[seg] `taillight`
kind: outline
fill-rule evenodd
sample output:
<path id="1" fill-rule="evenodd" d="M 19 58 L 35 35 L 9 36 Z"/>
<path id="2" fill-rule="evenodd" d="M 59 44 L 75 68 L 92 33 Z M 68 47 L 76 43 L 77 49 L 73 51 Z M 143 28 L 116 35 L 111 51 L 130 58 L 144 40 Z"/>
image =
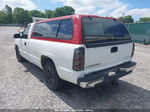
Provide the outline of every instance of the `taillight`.
<path id="1" fill-rule="evenodd" d="M 133 45 L 131 57 L 133 57 L 135 48 L 135 44 L 133 42 Z"/>
<path id="2" fill-rule="evenodd" d="M 84 47 L 80 47 L 80 48 L 75 49 L 74 53 L 73 64 L 73 70 L 79 71 L 84 70 L 84 65 L 85 55 L 85 51 Z"/>

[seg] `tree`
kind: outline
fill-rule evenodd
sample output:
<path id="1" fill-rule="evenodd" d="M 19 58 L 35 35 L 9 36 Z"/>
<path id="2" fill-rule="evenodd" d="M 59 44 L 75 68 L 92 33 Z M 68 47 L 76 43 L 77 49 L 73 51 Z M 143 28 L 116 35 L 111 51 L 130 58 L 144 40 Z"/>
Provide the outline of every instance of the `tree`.
<path id="1" fill-rule="evenodd" d="M 52 13 L 54 12 L 50 10 L 45 10 L 45 17 L 48 18 L 52 18 L 53 17 Z"/>
<path id="2" fill-rule="evenodd" d="M 29 15 L 29 11 L 25 10 L 22 8 L 21 8 L 18 7 L 14 9 L 13 14 L 15 19 L 15 23 L 16 22 L 20 24 L 27 24 L 27 23 L 31 22 L 31 17 Z"/>
<path id="3" fill-rule="evenodd" d="M 52 13 L 52 17 L 58 17 L 56 12 L 55 9 Z"/>
<path id="4" fill-rule="evenodd" d="M 12 21 L 12 8 L 10 6 L 6 5 L 4 9 L 4 11 L 6 15 L 5 20 L 6 18 L 7 23 L 12 23 L 13 19 Z"/>
<path id="5" fill-rule="evenodd" d="M 6 14 L 2 11 L 0 11 L 0 24 L 6 23 L 8 21 L 5 20 Z"/>
<path id="6" fill-rule="evenodd" d="M 44 19 L 45 15 L 45 14 L 38 10 L 31 10 L 29 13 L 30 16 L 33 17 L 43 17 Z"/>
<path id="7" fill-rule="evenodd" d="M 65 7 L 56 8 L 53 13 L 53 17 L 56 17 L 69 15 L 73 15 L 75 11 L 72 7 L 68 6 L 63 6 Z"/>
<path id="8" fill-rule="evenodd" d="M 0 22 L 1 24 L 5 23 L 3 24 L 17 23 L 22 24 L 26 24 L 32 21 L 32 17 L 40 17 L 44 18 L 44 17 L 48 18 L 57 17 L 69 15 L 73 15 L 75 11 L 72 7 L 68 6 L 60 7 L 61 8 L 56 8 L 56 9 L 52 11 L 53 10 L 45 10 L 44 14 L 42 11 L 38 10 L 30 10 L 32 11 L 25 10 L 22 8 L 16 7 L 12 12 L 12 8 L 9 6 L 7 4 L 3 10 L 0 10 Z"/>
<path id="9" fill-rule="evenodd" d="M 144 18 L 140 18 L 139 21 L 140 22 L 150 22 L 150 17 L 142 17 Z"/>
<path id="10" fill-rule="evenodd" d="M 75 14 L 75 11 L 72 7 L 68 6 L 64 6 L 65 15 L 71 15 Z"/>
<path id="11" fill-rule="evenodd" d="M 134 21 L 134 20 L 131 15 L 126 15 L 128 16 L 119 17 L 120 20 L 124 23 L 133 23 Z"/>

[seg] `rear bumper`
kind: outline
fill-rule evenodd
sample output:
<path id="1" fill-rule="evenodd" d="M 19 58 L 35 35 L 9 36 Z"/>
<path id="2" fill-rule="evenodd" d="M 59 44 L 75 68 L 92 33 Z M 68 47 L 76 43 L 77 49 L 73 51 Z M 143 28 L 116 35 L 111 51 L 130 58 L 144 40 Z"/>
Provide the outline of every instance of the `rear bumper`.
<path id="1" fill-rule="evenodd" d="M 77 82 L 80 87 L 85 88 L 89 88 L 93 87 L 97 84 L 105 82 L 108 82 L 119 78 L 129 74 L 130 73 L 135 69 L 136 63 L 137 62 L 127 62 L 125 63 L 124 63 L 120 65 L 114 67 L 99 71 L 88 74 L 83 77 L 79 78 L 78 78 Z"/>

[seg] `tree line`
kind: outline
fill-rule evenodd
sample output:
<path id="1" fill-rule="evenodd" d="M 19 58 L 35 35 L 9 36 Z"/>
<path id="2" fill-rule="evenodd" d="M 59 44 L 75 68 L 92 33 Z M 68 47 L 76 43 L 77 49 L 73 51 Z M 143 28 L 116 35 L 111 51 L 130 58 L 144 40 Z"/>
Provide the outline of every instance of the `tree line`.
<path id="1" fill-rule="evenodd" d="M 16 7 L 13 11 L 12 8 L 10 6 L 6 5 L 4 9 L 0 10 L 0 24 L 13 24 L 11 23 L 26 24 L 32 22 L 32 17 L 36 17 L 49 18 L 57 17 L 61 16 L 70 15 L 74 14 L 75 10 L 71 7 L 70 6 L 66 6 L 58 8 L 57 8 L 54 10 L 49 10 L 47 9 L 43 12 L 39 10 L 26 10 L 22 8 L 18 7 Z"/>
<path id="2" fill-rule="evenodd" d="M 123 16 L 118 18 L 124 23 L 131 23 L 144 22 L 150 22 L 150 17 L 145 17 L 141 18 L 137 21 L 134 21 L 133 17 L 130 15 L 126 15 L 128 16 Z"/>
<path id="3" fill-rule="evenodd" d="M 32 22 L 32 17 L 38 17 L 47 18 L 60 17 L 58 16 L 72 15 L 76 12 L 75 11 L 72 7 L 68 6 L 64 6 L 64 7 L 57 8 L 54 10 L 49 10 L 47 9 L 43 12 L 39 10 L 26 10 L 22 8 L 18 7 L 16 7 L 13 11 L 12 8 L 10 6 L 6 5 L 4 9 L 0 10 L 0 24 L 13 24 L 11 23 L 26 24 Z M 147 22 L 150 21 L 150 17 L 144 17 L 139 19 L 139 21 L 134 21 L 133 17 L 130 15 L 125 16 L 119 17 L 120 20 L 125 23 L 143 22 Z"/>

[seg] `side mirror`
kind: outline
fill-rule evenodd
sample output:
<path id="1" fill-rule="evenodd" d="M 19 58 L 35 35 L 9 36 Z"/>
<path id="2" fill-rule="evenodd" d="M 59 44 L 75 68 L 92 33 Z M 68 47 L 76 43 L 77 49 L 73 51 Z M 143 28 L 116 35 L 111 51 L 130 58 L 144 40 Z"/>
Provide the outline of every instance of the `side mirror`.
<path id="1" fill-rule="evenodd" d="M 20 38 L 20 34 L 14 34 L 14 38 Z"/>
<path id="2" fill-rule="evenodd" d="M 21 38 L 22 36 L 22 32 L 18 33 L 20 34 L 14 34 L 14 38 Z"/>

